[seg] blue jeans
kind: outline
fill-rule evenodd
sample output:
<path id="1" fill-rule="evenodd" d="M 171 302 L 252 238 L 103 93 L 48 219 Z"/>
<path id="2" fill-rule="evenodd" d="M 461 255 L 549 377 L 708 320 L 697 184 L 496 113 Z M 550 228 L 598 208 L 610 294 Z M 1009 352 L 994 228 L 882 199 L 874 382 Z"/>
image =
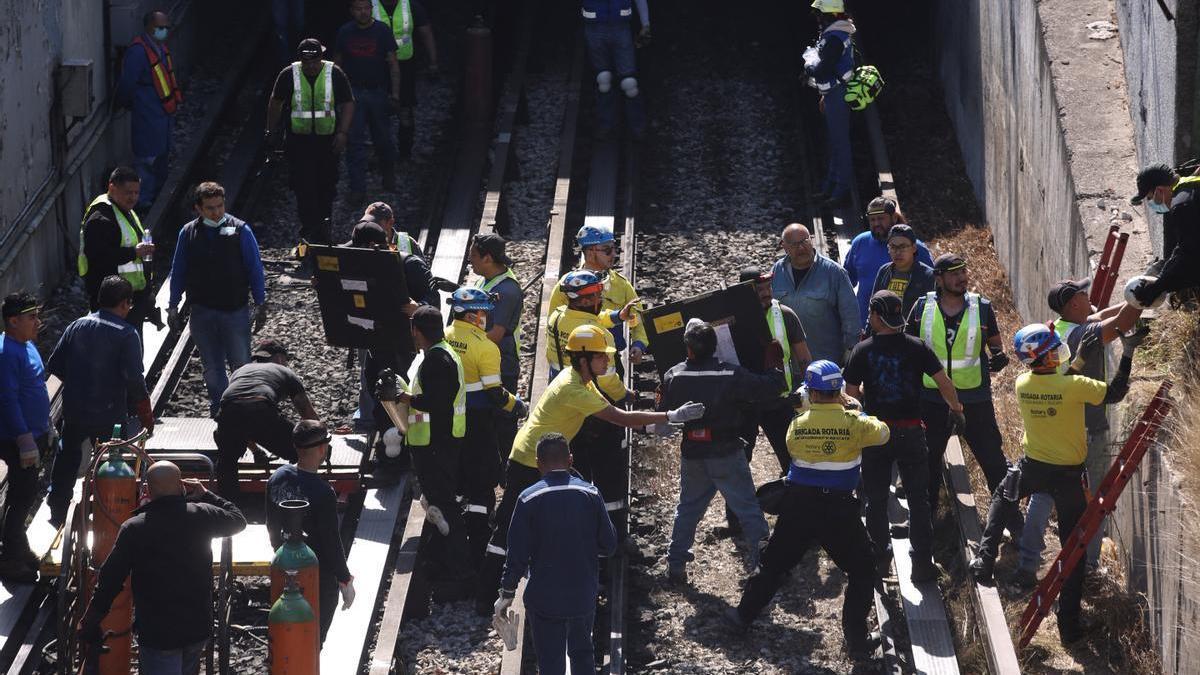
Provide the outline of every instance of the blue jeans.
<path id="1" fill-rule="evenodd" d="M 642 96 L 638 95 L 631 97 L 624 93 L 620 83 L 626 78 L 636 78 L 636 61 L 631 28 L 628 21 L 602 22 L 584 20 L 584 33 L 589 60 L 595 73 L 610 72 L 612 78 L 609 92 L 597 92 L 596 103 L 596 121 L 598 132 L 609 133 L 616 125 L 617 96 L 621 96 L 626 99 L 625 113 L 631 132 L 636 136 L 644 135 L 646 123 Z"/>
<path id="2" fill-rule="evenodd" d="M 367 145 L 367 137 L 368 129 L 378 157 L 380 173 L 389 174 L 394 171 L 395 149 L 392 142 L 391 121 L 387 91 L 383 89 L 371 89 L 353 88 L 355 103 L 354 113 L 349 136 L 349 146 L 346 158 L 351 193 L 362 193 L 366 191 Z"/>
<path id="3" fill-rule="evenodd" d="M 566 659 L 569 654 L 572 674 L 596 673 L 594 658 L 593 635 L 594 611 L 582 616 L 567 618 L 556 618 L 545 616 L 530 610 L 527 619 L 533 640 L 538 666 L 538 672 L 542 675 L 557 675 L 566 673 Z"/>
<path id="4" fill-rule="evenodd" d="M 158 193 L 166 181 L 169 166 L 168 165 L 169 150 L 157 156 L 141 157 L 134 157 L 134 168 L 140 177 L 140 193 L 137 208 L 142 209 L 148 209 L 153 203 Z"/>
<path id="5" fill-rule="evenodd" d="M 207 639 L 178 649 L 159 650 L 145 645 L 139 644 L 139 672 L 143 675 L 198 675 L 207 643 Z"/>
<path id="6" fill-rule="evenodd" d="M 272 15 L 276 41 L 277 58 L 281 67 L 292 62 L 304 24 L 304 0 L 272 0 Z"/>
<path id="7" fill-rule="evenodd" d="M 191 311 L 190 330 L 201 359 L 204 379 L 210 402 L 210 415 L 215 417 L 222 395 L 228 385 L 228 374 L 250 361 L 250 319 L 248 306 L 229 311 L 213 309 L 193 304 Z"/>
<path id="8" fill-rule="evenodd" d="M 1054 504 L 1052 496 L 1044 492 L 1033 493 L 1029 499 L 1024 528 L 1020 542 L 1019 568 L 1037 573 L 1040 568 L 1045 545 L 1044 536 Z M 1093 488 L 1098 485 L 1096 467 L 1092 461 L 1094 455 L 1108 459 L 1103 453 L 1107 444 L 1107 432 L 1094 433 L 1088 432 L 1088 482 Z M 1102 537 L 1102 530 L 1089 543 L 1086 556 L 1087 567 L 1095 567 L 1098 563 Z"/>
<path id="9" fill-rule="evenodd" d="M 752 558 L 756 561 L 760 544 L 769 536 L 769 528 L 756 498 L 755 487 L 745 455 L 739 449 L 718 457 L 698 459 L 681 458 L 679 503 L 676 509 L 671 541 L 667 558 L 669 565 L 677 566 L 693 560 L 691 549 L 698 524 L 716 493 L 720 492 L 742 527 L 745 542 Z"/>
<path id="10" fill-rule="evenodd" d="M 828 141 L 829 161 L 827 173 L 823 186 L 824 191 L 834 197 L 840 197 L 849 191 L 854 179 L 851 157 L 850 124 L 850 109 L 844 99 L 845 85 L 839 85 L 832 88 L 824 97 L 824 117 L 826 125 Z"/>

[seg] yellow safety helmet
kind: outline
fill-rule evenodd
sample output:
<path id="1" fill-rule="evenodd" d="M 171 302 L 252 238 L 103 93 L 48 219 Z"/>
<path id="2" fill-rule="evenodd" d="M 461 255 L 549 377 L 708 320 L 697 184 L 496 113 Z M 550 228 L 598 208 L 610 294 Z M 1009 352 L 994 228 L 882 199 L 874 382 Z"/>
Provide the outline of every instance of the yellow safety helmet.
<path id="1" fill-rule="evenodd" d="M 814 0 L 811 5 L 812 8 L 822 13 L 845 13 L 845 5 L 843 0 Z"/>
<path id="2" fill-rule="evenodd" d="M 566 351 L 571 352 L 582 352 L 614 354 L 616 351 L 611 334 L 608 330 L 594 325 L 581 325 L 572 330 L 566 344 Z"/>

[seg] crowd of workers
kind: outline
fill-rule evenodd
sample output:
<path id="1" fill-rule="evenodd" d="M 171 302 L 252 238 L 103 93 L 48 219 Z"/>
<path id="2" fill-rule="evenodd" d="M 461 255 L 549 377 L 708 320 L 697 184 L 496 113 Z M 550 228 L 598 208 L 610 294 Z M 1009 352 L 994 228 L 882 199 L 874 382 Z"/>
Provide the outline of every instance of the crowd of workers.
<path id="1" fill-rule="evenodd" d="M 363 350 L 359 420 L 379 436 L 378 461 L 410 462 L 431 524 L 428 548 L 436 600 L 474 599 L 477 610 L 504 626 L 520 579 L 529 577 L 524 600 L 542 672 L 563 672 L 567 655 L 580 673 L 592 667 L 592 620 L 604 559 L 621 549 L 628 504 L 625 427 L 666 435 L 682 430 L 679 499 L 666 560 L 668 581 L 686 585 L 697 526 L 717 491 L 725 501 L 730 530 L 740 534 L 747 580 L 740 601 L 725 614 L 732 627 L 747 630 L 812 545 L 819 544 L 847 576 L 842 623 L 848 653 L 869 658 L 879 642 L 867 624 L 872 589 L 893 564 L 887 506 L 895 466 L 908 500 L 913 582 L 936 581 L 932 527 L 942 483 L 942 458 L 951 435 L 963 435 L 994 495 L 973 574 L 990 581 L 1004 530 L 1022 549 L 1013 583 L 1028 588 L 1036 579 L 1050 507 L 1057 509 L 1064 542 L 1087 503 L 1086 482 L 1106 470 L 1109 435 L 1102 406 L 1120 401 L 1127 390 L 1132 354 L 1145 334 L 1133 329 L 1142 310 L 1161 295 L 1197 284 L 1184 262 L 1194 252 L 1194 180 L 1157 165 L 1139 173 L 1135 199 L 1166 215 L 1168 256 L 1155 279 L 1133 289 L 1134 300 L 1098 312 L 1088 303 L 1088 281 L 1063 280 L 1048 293 L 1049 322 L 1027 326 L 1013 335 L 1013 352 L 1031 371 L 1018 377 L 1015 391 L 1025 429 L 1019 462 L 1005 459 L 990 378 L 1010 363 L 990 301 L 971 291 L 967 260 L 954 253 L 931 256 L 892 198 L 873 198 L 843 265 L 822 254 L 802 223 L 784 227 L 773 267 L 737 269 L 736 281 L 754 287 L 770 337 L 762 373 L 719 359 L 714 326 L 692 319 L 681 335 L 688 356 L 663 376 L 654 413 L 630 410 L 618 354 L 635 364 L 654 351 L 640 318 L 644 309 L 631 283 L 616 268 L 617 244 L 612 230 L 587 224 L 576 234 L 580 263 L 552 289 L 544 345 L 551 382 L 532 408 L 518 394 L 524 291 L 498 234 L 476 235 L 467 254 L 478 283 L 453 289 L 445 312 L 424 254 L 383 201 L 368 205 L 344 246 L 391 251 L 401 259 L 412 298 L 407 308 L 412 348 Z M 195 218 L 181 229 L 172 260 L 167 320 L 174 329 L 188 325 L 200 355 L 218 451 L 214 492 L 162 461 L 146 473 L 149 499 L 125 525 L 105 566 L 79 634 L 88 642 L 100 640 L 99 622 L 131 573 L 144 672 L 194 672 L 211 627 L 210 540 L 245 528 L 236 466 L 249 444 L 287 461 L 269 480 L 265 508 L 273 546 L 283 542 L 282 501 L 308 502 L 302 528 L 321 563 L 321 636 L 328 631 L 340 593 L 344 608 L 354 601 L 354 586 L 341 545 L 333 489 L 316 474 L 332 442 L 281 342 L 270 337 L 250 343 L 267 318 L 263 265 L 253 230 L 225 210 L 224 188 L 206 181 L 195 190 Z M 141 325 L 156 318 L 148 276 L 155 245 L 145 237 L 138 210 L 162 183 L 162 147 L 135 148 L 138 169 L 118 168 L 84 214 L 78 263 L 93 311 L 67 327 L 44 365 L 34 343 L 40 327 L 38 299 L 24 292 L 5 297 L 0 355 L 0 457 L 8 466 L 0 579 L 35 581 L 41 552 L 31 551 L 25 531 L 43 456 L 53 457 L 47 500 L 52 524 L 63 525 L 83 459 L 121 424 L 126 436 L 155 424 L 142 366 Z M 353 0 L 331 63 L 317 39 L 301 40 L 297 60 L 279 74 L 271 98 L 268 135 L 275 143 L 283 110 L 303 240 L 329 244 L 337 156 L 351 142 L 351 201 L 365 202 L 365 135 L 370 129 L 385 192 L 393 189 L 395 151 L 386 133 L 388 103 L 401 108 L 400 155 L 412 144 L 413 32 L 425 42 L 432 70 L 438 65 L 427 18 L 417 0 Z M 612 131 L 611 84 L 619 80 L 632 135 L 644 134 L 627 1 L 583 0 L 584 25 L 597 82 L 600 132 Z M 166 15 L 155 12 L 124 70 L 134 100 L 154 101 L 169 124 L 179 98 L 165 46 Z M 855 29 L 836 0 L 816 1 L 824 25 L 818 59 L 843 64 Z M 1080 608 L 1083 568 L 1065 584 L 1058 610 L 1060 637 L 1068 643 L 1084 634 Z M 779 462 L 781 479 L 757 490 L 749 465 L 760 427 Z M 835 144 L 839 70 L 817 62 L 811 74 L 826 85 L 822 106 Z M 848 156 L 832 151 L 827 196 L 839 204 L 848 188 Z M 47 375 L 63 381 L 62 432 L 51 426 Z M 1105 345 L 1120 339 L 1124 349 L 1115 375 L 1107 379 Z M 644 0 L 638 0 L 642 41 L 650 37 Z M 196 618 L 172 631 L 169 616 Z M 279 409 L 285 401 L 296 408 L 299 423 Z M 1027 521 L 1016 505 L 1030 495 Z"/>

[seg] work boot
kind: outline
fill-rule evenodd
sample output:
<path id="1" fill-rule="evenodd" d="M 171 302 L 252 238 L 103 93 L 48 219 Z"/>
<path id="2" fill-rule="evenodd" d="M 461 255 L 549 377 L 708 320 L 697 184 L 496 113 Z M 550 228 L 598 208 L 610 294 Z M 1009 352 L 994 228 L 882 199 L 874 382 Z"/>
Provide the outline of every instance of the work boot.
<path id="1" fill-rule="evenodd" d="M 732 630 L 739 634 L 745 633 L 749 628 L 750 624 L 742 618 L 738 609 L 736 606 L 730 606 L 723 611 L 722 616 L 726 625 Z"/>
<path id="2" fill-rule="evenodd" d="M 983 557 L 976 557 L 970 563 L 968 567 L 972 575 L 978 583 L 987 584 L 992 584 L 994 581 L 994 560 Z"/>
<path id="3" fill-rule="evenodd" d="M 686 585 L 688 582 L 688 576 L 685 565 L 681 564 L 668 564 L 668 582 L 674 585 Z"/>
<path id="4" fill-rule="evenodd" d="M 1014 571 L 1009 580 L 1010 584 L 1020 589 L 1027 590 L 1033 589 L 1038 584 L 1038 579 L 1035 571 L 1019 567 Z"/>
<path id="5" fill-rule="evenodd" d="M 936 581 L 939 573 L 936 565 L 929 556 L 913 557 L 910 575 L 911 582 L 920 583 L 932 581 Z"/>
<path id="6" fill-rule="evenodd" d="M 1058 623 L 1060 639 L 1061 644 L 1065 646 L 1077 642 L 1085 637 L 1094 627 L 1090 621 L 1086 621 L 1081 617 L 1068 618 L 1060 615 L 1058 618 Z"/>
<path id="7" fill-rule="evenodd" d="M 882 634 L 877 631 L 868 632 L 865 637 L 856 640 L 846 639 L 846 651 L 849 657 L 853 660 L 866 660 L 874 658 L 878 649 L 882 642 Z"/>

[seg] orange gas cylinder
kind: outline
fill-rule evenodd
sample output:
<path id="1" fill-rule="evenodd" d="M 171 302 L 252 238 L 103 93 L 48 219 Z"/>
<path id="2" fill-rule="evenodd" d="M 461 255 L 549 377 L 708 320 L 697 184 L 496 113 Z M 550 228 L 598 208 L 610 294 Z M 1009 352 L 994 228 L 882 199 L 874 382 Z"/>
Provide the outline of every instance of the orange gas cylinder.
<path id="1" fill-rule="evenodd" d="M 121 525 L 131 516 L 137 505 L 137 480 L 134 471 L 121 457 L 114 447 L 109 453 L 108 459 L 98 468 L 93 485 L 92 523 L 94 564 L 97 570 L 111 552 Z M 131 631 L 133 609 L 130 588 L 127 583 L 101 623 L 101 631 L 114 633 L 105 643 L 109 651 L 99 657 L 99 675 L 129 675 L 131 659 Z M 113 439 L 120 439 L 118 426 L 114 430 Z"/>
<path id="2" fill-rule="evenodd" d="M 320 629 L 316 614 L 299 590 L 296 579 L 296 574 L 293 570 L 287 574 L 284 590 L 269 612 L 268 623 L 268 644 L 271 675 L 317 675 L 319 671 L 319 641 Z"/>
<path id="3" fill-rule="evenodd" d="M 319 615 L 319 563 L 314 551 L 305 543 L 302 530 L 303 517 L 309 505 L 306 500 L 284 500 L 277 505 L 283 516 L 283 529 L 286 534 L 286 540 L 275 553 L 270 570 L 272 604 L 283 592 L 288 574 L 294 572 L 297 583 L 302 594 L 314 612 Z"/>

